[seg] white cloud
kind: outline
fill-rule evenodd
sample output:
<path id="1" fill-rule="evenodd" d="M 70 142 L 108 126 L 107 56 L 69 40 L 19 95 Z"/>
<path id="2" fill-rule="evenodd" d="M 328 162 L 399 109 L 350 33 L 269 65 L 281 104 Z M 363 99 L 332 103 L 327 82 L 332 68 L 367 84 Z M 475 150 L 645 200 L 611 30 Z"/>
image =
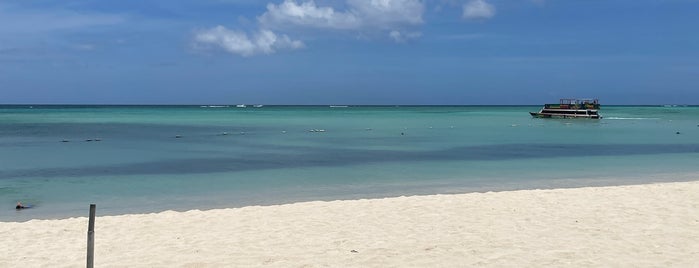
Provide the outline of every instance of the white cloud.
<path id="1" fill-rule="evenodd" d="M 422 17 L 425 8 L 422 0 L 345 0 L 346 9 L 338 10 L 331 6 L 318 6 L 314 0 L 285 0 L 278 4 L 270 3 L 266 5 L 267 10 L 257 18 L 260 29 L 272 29 L 276 31 L 314 29 L 319 29 L 343 31 L 355 31 L 361 34 L 370 33 L 388 33 L 388 36 L 397 42 L 402 42 L 422 36 L 420 32 L 407 32 L 403 30 L 423 23 Z M 269 30 L 261 30 L 251 35 L 245 32 L 230 30 L 222 26 L 218 26 L 213 28 L 196 32 L 194 39 L 196 46 L 202 48 L 217 47 L 231 53 L 246 56 L 251 56 L 261 54 L 270 54 L 281 49 L 296 49 L 304 47 L 303 42 L 296 40 L 292 40 L 286 35 L 279 35 Z"/>
<path id="2" fill-rule="evenodd" d="M 345 12 L 337 12 L 331 7 L 318 7 L 313 0 L 299 4 L 292 0 L 285 0 L 282 4 L 276 5 L 271 3 L 267 5 L 267 11 L 257 19 L 264 25 L 280 28 L 291 25 L 321 28 L 346 29 L 354 29 L 360 27 L 362 21 L 353 14 Z"/>
<path id="3" fill-rule="evenodd" d="M 259 54 L 271 54 L 280 49 L 299 49 L 305 46 L 301 41 L 293 40 L 286 35 L 278 35 L 269 30 L 261 30 L 251 35 L 240 31 L 232 31 L 220 25 L 210 29 L 199 31 L 195 34 L 195 44 L 199 47 L 207 48 L 213 46 L 224 50 L 230 53 L 237 54 L 243 56 L 251 56 Z"/>
<path id="4" fill-rule="evenodd" d="M 471 0 L 471 1 L 463 5 L 463 18 L 468 19 L 488 19 L 494 16 L 496 11 L 495 7 L 491 4 L 488 3 L 484 0 Z"/>
<path id="5" fill-rule="evenodd" d="M 258 21 L 265 26 L 276 28 L 303 27 L 346 30 L 391 29 L 397 27 L 416 25 L 423 23 L 424 4 L 418 0 L 346 0 L 347 10 L 341 11 L 329 6 L 318 6 L 313 0 L 309 0 L 299 3 L 294 0 L 286 0 L 282 3 L 277 5 L 268 3 L 266 12 L 258 17 Z"/>

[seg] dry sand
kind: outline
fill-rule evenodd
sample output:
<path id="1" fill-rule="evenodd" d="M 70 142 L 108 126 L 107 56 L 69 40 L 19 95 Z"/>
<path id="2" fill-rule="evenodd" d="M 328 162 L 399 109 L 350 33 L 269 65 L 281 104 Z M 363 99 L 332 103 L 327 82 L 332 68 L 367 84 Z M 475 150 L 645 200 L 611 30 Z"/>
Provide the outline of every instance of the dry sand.
<path id="1" fill-rule="evenodd" d="M 533 190 L 405 197 L 368 200 L 296 203 L 287 205 L 148 214 L 98 217 L 96 221 L 95 267 L 438 267 L 492 266 L 497 267 L 610 267 L 699 267 L 699 181 L 628 186 L 546 190 Z M 34 220 L 22 223 L 0 223 L 0 267 L 85 267 L 87 218 L 73 218 L 61 220 Z"/>

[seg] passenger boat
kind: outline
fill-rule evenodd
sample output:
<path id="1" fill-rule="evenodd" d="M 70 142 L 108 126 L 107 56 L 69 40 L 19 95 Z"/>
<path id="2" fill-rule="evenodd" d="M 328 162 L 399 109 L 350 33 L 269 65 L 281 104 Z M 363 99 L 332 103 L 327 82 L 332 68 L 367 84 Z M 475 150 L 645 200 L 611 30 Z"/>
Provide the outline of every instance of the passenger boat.
<path id="1" fill-rule="evenodd" d="M 598 99 L 560 99 L 559 104 L 545 104 L 543 108 L 538 112 L 530 112 L 531 115 L 536 118 L 579 118 L 600 119 L 603 117 L 598 113 L 600 106 Z"/>

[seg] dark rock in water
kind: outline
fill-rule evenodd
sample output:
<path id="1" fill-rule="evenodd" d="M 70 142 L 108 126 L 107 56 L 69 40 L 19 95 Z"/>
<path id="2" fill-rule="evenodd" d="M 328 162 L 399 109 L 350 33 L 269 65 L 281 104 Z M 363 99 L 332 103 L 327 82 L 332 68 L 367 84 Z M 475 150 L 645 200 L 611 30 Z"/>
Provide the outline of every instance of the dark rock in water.
<path id="1" fill-rule="evenodd" d="M 675 133 L 677 134 L 682 134 L 679 132 L 679 131 Z"/>
<path id="2" fill-rule="evenodd" d="M 179 135 L 175 135 L 175 138 L 180 138 L 183 136 Z"/>
<path id="3" fill-rule="evenodd" d="M 87 139 L 84 141 L 88 142 L 92 142 L 94 140 L 92 139 Z"/>
<path id="4" fill-rule="evenodd" d="M 70 141 L 68 140 L 64 140 L 66 139 L 60 141 L 64 143 L 66 143 Z"/>

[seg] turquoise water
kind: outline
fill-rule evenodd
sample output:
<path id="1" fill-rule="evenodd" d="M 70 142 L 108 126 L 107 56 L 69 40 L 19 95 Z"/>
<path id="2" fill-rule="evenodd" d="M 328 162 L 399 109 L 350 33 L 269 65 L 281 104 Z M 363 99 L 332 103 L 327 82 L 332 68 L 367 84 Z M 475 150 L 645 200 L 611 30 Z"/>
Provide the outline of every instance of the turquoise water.
<path id="1" fill-rule="evenodd" d="M 257 108 L 178 106 L 0 106 L 0 205 L 0 221 L 18 221 L 36 218 L 61 218 L 86 215 L 88 203 L 97 203 L 99 215 L 262 205 L 311 200 L 350 199 L 406 195 L 516 189 L 610 185 L 683 179 L 673 174 L 690 174 L 699 172 L 699 107 L 602 107 L 603 120 L 583 120 L 534 119 L 527 114 L 540 108 L 532 106 L 397 107 L 294 107 L 268 106 Z M 19 200 L 37 206 L 33 209 L 16 212 L 13 205 Z"/>

